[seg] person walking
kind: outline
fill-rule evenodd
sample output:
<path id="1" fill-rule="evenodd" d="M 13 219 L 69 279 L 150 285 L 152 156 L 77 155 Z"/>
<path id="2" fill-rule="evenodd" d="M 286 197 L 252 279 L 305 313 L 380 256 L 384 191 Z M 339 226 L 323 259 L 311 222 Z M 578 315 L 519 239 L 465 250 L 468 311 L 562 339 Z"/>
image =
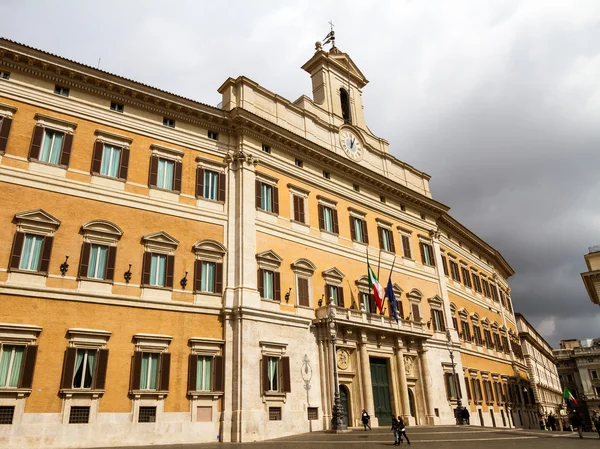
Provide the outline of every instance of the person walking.
<path id="1" fill-rule="evenodd" d="M 468 407 L 463 407 L 462 411 L 461 412 L 461 416 L 463 419 L 465 424 L 470 425 L 470 414 L 467 408 Z"/>
<path id="2" fill-rule="evenodd" d="M 572 427 L 577 428 L 577 433 L 578 431 L 579 438 L 583 438 L 583 421 L 578 411 L 574 410 L 572 415 L 571 418 L 571 423 Z"/>
<path id="3" fill-rule="evenodd" d="M 599 437 L 600 439 L 600 414 L 598 410 L 594 410 L 593 413 L 592 417 L 592 421 L 595 427 Z"/>
<path id="4" fill-rule="evenodd" d="M 552 413 L 550 412 L 547 419 L 548 423 L 549 426 L 551 431 L 555 431 L 556 429 L 556 421 Z"/>
<path id="5" fill-rule="evenodd" d="M 391 430 L 394 434 L 394 438 L 395 440 L 394 445 L 399 445 L 400 443 L 400 438 L 399 423 L 395 416 L 392 416 L 392 426 Z"/>
<path id="6" fill-rule="evenodd" d="M 365 432 L 367 430 L 367 426 L 369 430 L 372 430 L 370 424 L 369 426 L 369 421 L 370 417 L 365 408 L 362 412 L 361 418 L 364 428 Z"/>
<path id="7" fill-rule="evenodd" d="M 398 434 L 399 444 L 403 443 L 402 442 L 402 436 L 404 436 L 406 440 L 409 445 L 411 444 L 409 439 L 406 433 L 406 427 L 402 417 L 398 415 L 398 430 L 399 428 Z"/>

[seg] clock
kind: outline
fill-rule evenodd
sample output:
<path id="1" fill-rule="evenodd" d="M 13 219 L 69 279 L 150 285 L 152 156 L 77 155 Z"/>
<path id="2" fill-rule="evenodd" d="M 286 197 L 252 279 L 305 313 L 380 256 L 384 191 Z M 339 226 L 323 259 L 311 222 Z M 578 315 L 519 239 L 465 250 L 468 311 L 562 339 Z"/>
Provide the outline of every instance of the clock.
<path id="1" fill-rule="evenodd" d="M 339 135 L 341 147 L 344 150 L 348 157 L 354 160 L 360 160 L 362 156 L 362 149 L 359 138 L 352 132 L 347 130 L 343 130 Z"/>

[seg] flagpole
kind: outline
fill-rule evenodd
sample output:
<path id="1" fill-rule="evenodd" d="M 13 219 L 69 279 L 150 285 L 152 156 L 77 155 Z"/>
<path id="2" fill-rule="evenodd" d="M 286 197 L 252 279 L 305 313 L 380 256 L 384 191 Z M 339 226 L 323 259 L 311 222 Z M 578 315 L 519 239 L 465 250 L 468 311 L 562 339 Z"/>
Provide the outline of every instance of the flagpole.
<path id="1" fill-rule="evenodd" d="M 381 249 L 379 249 L 379 253 L 378 268 L 377 279 L 381 278 L 380 277 L 380 269 L 381 253 Z"/>
<path id="2" fill-rule="evenodd" d="M 394 254 L 393 264 L 392 265 L 389 276 L 389 279 L 391 279 L 391 276 L 393 272 L 393 269 L 395 265 L 396 254 Z"/>

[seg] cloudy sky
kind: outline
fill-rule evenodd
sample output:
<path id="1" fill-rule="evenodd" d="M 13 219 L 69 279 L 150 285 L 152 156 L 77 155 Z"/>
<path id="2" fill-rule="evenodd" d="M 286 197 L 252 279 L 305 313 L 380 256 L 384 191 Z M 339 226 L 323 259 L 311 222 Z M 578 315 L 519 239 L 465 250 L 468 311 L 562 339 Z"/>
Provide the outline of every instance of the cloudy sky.
<path id="1" fill-rule="evenodd" d="M 600 1 L 525 1 L 321 1 L 107 1 L 103 2 L 0 0 L 0 35 L 95 67 L 101 57 L 100 68 L 213 105 L 220 101 L 217 89 L 228 76 L 244 75 L 290 100 L 311 92 L 310 78 L 299 67 L 313 55 L 315 41 L 323 38 L 334 21 L 338 48 L 349 53 L 370 81 L 363 94 L 367 121 L 372 132 L 389 140 L 393 155 L 432 175 L 431 187 L 435 198 L 452 207 L 451 214 L 501 252 L 517 272 L 511 280 L 515 309 L 523 313 L 554 346 L 563 338 L 600 338 L 600 308 L 589 301 L 579 273 L 586 270 L 583 257 L 588 247 L 600 243 Z"/>

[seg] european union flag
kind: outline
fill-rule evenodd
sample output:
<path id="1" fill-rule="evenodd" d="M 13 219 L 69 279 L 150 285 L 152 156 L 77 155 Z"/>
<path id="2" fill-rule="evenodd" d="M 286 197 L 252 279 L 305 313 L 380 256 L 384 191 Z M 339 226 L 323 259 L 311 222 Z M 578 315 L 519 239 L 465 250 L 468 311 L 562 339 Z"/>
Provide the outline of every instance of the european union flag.
<path id="1" fill-rule="evenodd" d="M 397 300 L 394 293 L 392 284 L 391 279 L 391 275 L 385 290 L 385 294 L 390 302 L 390 306 L 392 311 L 392 315 L 395 319 L 398 324 L 397 307 Z"/>

